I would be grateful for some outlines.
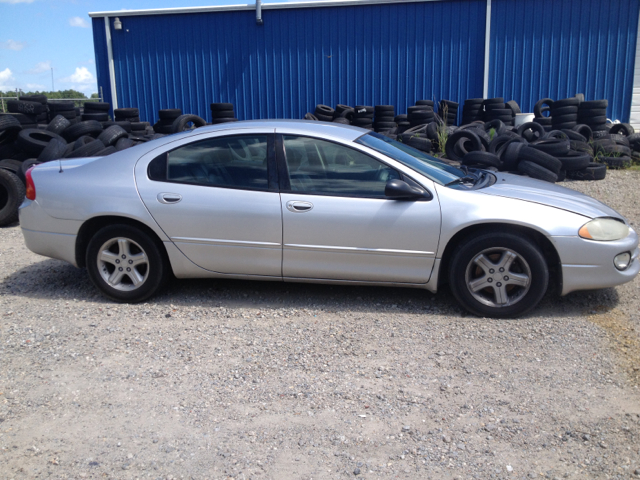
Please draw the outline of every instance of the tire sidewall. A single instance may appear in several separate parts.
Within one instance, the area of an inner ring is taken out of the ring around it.
[[[154,241],[146,234],[134,227],[127,225],[114,225],[105,227],[96,233],[90,241],[86,253],[86,267],[92,282],[105,296],[117,302],[136,303],[141,302],[152,296],[165,284],[168,277],[168,262]],[[102,277],[98,269],[97,259],[100,249],[106,242],[117,237],[127,238],[138,244],[144,251],[148,259],[149,270],[146,281],[138,289],[131,291],[122,291],[112,288]]]
[[[530,241],[517,234],[495,232],[482,234],[460,245],[453,254],[449,270],[449,279],[450,287],[454,296],[465,309],[478,316],[500,318],[521,316],[536,306],[547,291],[549,276],[548,268],[544,256],[538,247]],[[531,271],[531,286],[525,296],[516,304],[501,308],[484,305],[474,298],[467,286],[465,278],[467,266],[477,254],[486,249],[499,247],[511,249],[525,259]]]

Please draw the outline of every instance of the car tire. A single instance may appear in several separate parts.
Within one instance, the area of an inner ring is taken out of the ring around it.
[[[25,197],[25,187],[23,183],[15,173],[0,168],[0,226],[8,225],[17,221],[19,208]]]
[[[449,268],[449,282],[452,293],[461,305],[470,312],[481,317],[508,318],[522,315],[536,306],[547,291],[549,276],[546,260],[539,247],[527,238],[517,234],[502,232],[487,232],[474,236],[461,244],[454,250]],[[506,270],[500,272],[501,267]]]
[[[556,173],[538,164],[531,161],[525,160],[521,160],[518,164],[517,169],[520,173],[524,174],[532,178],[553,183],[557,182],[558,177]],[[558,168],[558,172],[561,170]]]
[[[573,180],[580,180],[584,181],[591,180],[602,180],[606,177],[606,173],[607,169],[606,165],[595,162],[591,162],[586,168],[579,170],[571,171],[567,171],[566,177]]]
[[[166,256],[159,245],[145,233],[139,229],[129,225],[118,224],[101,228],[90,241],[86,253],[86,264],[90,279],[99,290],[107,297],[118,302],[137,303],[149,298],[165,285],[169,277],[169,266]]]
[[[46,146],[38,156],[37,159],[40,162],[47,162],[53,160],[64,158],[67,148],[67,143],[59,139],[53,138]]]

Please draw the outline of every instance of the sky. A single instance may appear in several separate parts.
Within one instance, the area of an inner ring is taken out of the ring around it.
[[[0,91],[42,91],[74,89],[89,96],[97,90],[95,60],[90,12],[142,9],[243,4],[255,4],[249,0],[42,0],[0,0]],[[263,0],[263,3],[279,3],[292,0]]]

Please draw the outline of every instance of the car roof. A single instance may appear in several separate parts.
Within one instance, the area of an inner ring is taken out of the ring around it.
[[[352,141],[369,132],[368,130],[357,127],[342,124],[327,122],[303,120],[268,119],[270,120],[251,120],[225,123],[216,125],[210,125],[198,128],[191,132],[201,134],[209,132],[240,129],[241,128],[256,128],[275,129],[277,133],[294,133],[302,135],[308,135],[329,136],[342,139],[346,141]]]

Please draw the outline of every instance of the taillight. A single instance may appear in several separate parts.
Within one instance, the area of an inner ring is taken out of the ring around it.
[[[35,185],[32,178],[32,171],[35,165],[30,167],[25,174],[26,182],[26,198],[30,200],[36,200],[36,192]]]

